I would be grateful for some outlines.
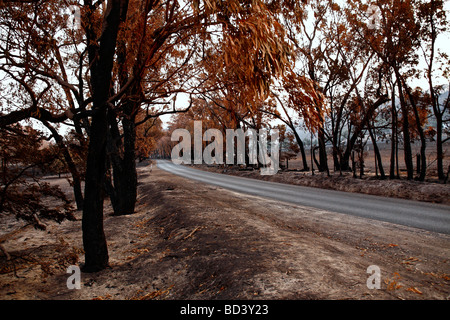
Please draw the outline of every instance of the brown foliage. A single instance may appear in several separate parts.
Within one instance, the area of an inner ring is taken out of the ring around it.
[[[2,164],[0,175],[1,182],[0,197],[0,212],[3,214],[11,214],[18,218],[33,224],[41,229],[44,225],[40,223],[40,219],[48,219],[60,222],[66,219],[72,219],[73,207],[72,209],[71,201],[58,186],[52,186],[48,183],[41,180],[40,176],[54,160],[54,155],[49,153],[48,150],[42,147],[43,140],[41,135],[35,130],[28,127],[24,128],[17,125],[0,130],[0,148]]]

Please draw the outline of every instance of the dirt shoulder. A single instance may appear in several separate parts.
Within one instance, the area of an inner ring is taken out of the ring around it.
[[[30,230],[3,243],[12,258],[9,262],[0,254],[0,299],[254,299],[450,299],[450,240],[449,236],[381,222],[362,219],[240,194],[220,188],[185,179],[148,166],[138,168],[139,176],[139,198],[135,215],[113,217],[108,205],[105,214],[105,232],[107,236],[111,267],[101,272],[82,275],[81,290],[67,290],[65,268],[83,260],[80,220],[50,226],[46,232]],[[368,290],[366,283],[368,278],[367,267],[377,265],[381,271],[381,290]]]

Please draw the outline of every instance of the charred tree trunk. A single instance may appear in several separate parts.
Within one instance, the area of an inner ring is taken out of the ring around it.
[[[328,172],[328,166],[326,148],[325,138],[325,134],[323,126],[319,129],[318,137],[318,141],[319,147],[318,145],[319,153],[319,159],[318,168],[319,172]]]
[[[421,143],[420,154],[420,168],[417,169],[421,171],[420,172],[418,178],[419,181],[424,181],[425,179],[427,167],[426,156],[426,140],[424,131],[421,123],[420,118],[418,111],[416,102],[408,86],[403,82],[404,88],[407,94],[412,107],[416,122],[417,129]]]
[[[110,91],[113,65],[118,32],[120,23],[126,15],[128,0],[114,0],[108,1],[101,35],[98,47],[96,40],[95,33],[90,27],[86,30],[88,46],[88,53],[91,66],[91,83],[93,94],[93,112],[90,130],[90,137],[85,180],[85,197],[82,220],[83,242],[85,254],[85,263],[83,267],[83,272],[94,272],[102,270],[108,266],[109,259],[106,239],[103,227],[103,202],[106,167],[106,150],[108,123],[107,114],[108,99]],[[89,14],[90,10],[89,1],[84,1]]]
[[[393,90],[392,105],[391,109],[392,117],[391,139],[391,148],[390,169],[390,178],[395,180],[396,176],[397,178],[395,168],[396,170],[396,157],[397,151],[396,153],[398,143],[397,132],[397,128],[398,120],[395,102],[395,97],[394,92]]]
[[[77,168],[67,147],[64,143],[62,138],[59,134],[56,129],[47,122],[46,121],[42,121],[45,126],[51,131],[52,135],[63,154],[65,161],[70,172],[72,176],[73,182],[72,181],[73,186],[74,196],[78,211],[83,209],[83,201],[84,203],[81,185],[81,178]]]
[[[317,160],[316,155],[316,150],[320,149],[318,148],[320,147],[316,146],[312,149],[312,156],[313,160],[317,167],[320,167],[320,162]]]
[[[97,110],[96,114],[92,118],[91,133],[87,163],[85,183],[85,201],[83,211],[82,229],[83,231],[83,240],[85,255],[85,264],[83,268],[83,272],[94,272],[99,271],[108,266],[108,253],[106,239],[103,228],[103,201],[104,195],[103,190],[106,168],[106,132],[107,128],[106,113],[106,108],[102,108]]]
[[[380,173],[381,179],[385,179],[385,174],[382,162],[382,158],[377,144],[375,135],[374,135],[373,131],[369,126],[368,130],[370,135],[373,146],[376,159],[376,165]]]
[[[302,157],[303,171],[308,171],[309,169],[306,155],[305,150],[304,144],[300,137],[295,129],[296,128],[292,128],[297,143],[300,149],[300,152]]]
[[[437,162],[437,166],[438,176],[439,180],[445,180],[446,178],[443,168],[443,161],[444,155],[443,150],[442,129],[443,126],[442,115],[438,115],[440,116],[436,116],[436,123],[437,127],[436,134],[436,140]],[[447,177],[448,179],[448,174]]]
[[[362,131],[372,117],[375,110],[380,106],[385,103],[389,101],[389,98],[385,95],[377,99],[377,101],[373,102],[369,107],[365,113],[360,123],[356,126],[354,131],[348,141],[347,146],[340,163],[342,170],[349,170],[350,168],[349,164],[350,158],[356,142]]]
[[[336,171],[340,171],[342,173],[341,165],[339,159],[339,155],[338,148],[333,142],[333,148],[332,152],[333,160],[334,170]]]
[[[408,110],[405,99],[404,99],[401,81],[401,77],[399,72],[396,69],[395,71],[397,79],[398,92],[400,100],[400,104],[402,113],[402,126],[404,149],[404,157],[407,173],[407,179],[412,181],[413,177],[413,165],[411,145],[410,130],[408,115]]]
[[[126,118],[122,119],[123,135],[123,155],[115,154],[111,156],[115,158],[112,162],[113,173],[114,193],[115,202],[114,205],[114,211],[115,215],[128,215],[134,213],[137,194],[137,176],[135,158],[135,143],[136,133],[134,117],[132,119]]]
[[[141,95],[139,90],[140,86],[131,86],[127,91],[128,99],[124,101],[122,107],[123,115],[121,120],[122,126],[122,135],[118,130],[116,116],[110,118],[110,131],[112,141],[110,151],[111,163],[113,171],[113,185],[111,192],[111,200],[114,200],[113,207],[115,215],[128,215],[134,213],[137,194],[137,181],[135,145],[136,141],[136,126],[135,121],[136,113],[139,107]],[[126,86],[129,80],[128,68],[126,64],[127,48],[125,41],[119,41],[117,51],[117,60],[119,67],[119,79],[121,87]],[[138,63],[142,63],[143,58],[139,55]],[[137,77],[135,83],[140,83],[140,79]]]

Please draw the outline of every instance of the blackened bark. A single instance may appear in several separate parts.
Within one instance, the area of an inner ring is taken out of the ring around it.
[[[397,78],[398,93],[399,95],[402,114],[402,129],[403,135],[404,153],[404,157],[407,173],[407,179],[412,181],[413,177],[413,165],[411,145],[410,130],[408,114],[408,109],[404,98],[403,93],[401,82],[401,78],[399,72],[395,70]]]
[[[329,172],[328,167],[327,155],[326,150],[325,134],[324,129],[322,123],[322,127],[319,130],[318,136],[319,154],[319,164],[318,168],[319,172]]]
[[[375,110],[380,106],[390,100],[386,95],[379,97],[378,100],[371,104],[365,113],[362,120],[360,122],[356,127],[352,135],[348,141],[347,146],[340,163],[341,167],[341,170],[349,170],[350,168],[349,164],[350,158],[352,152],[356,142],[362,131],[372,117]]]
[[[113,182],[114,168],[120,168],[121,164],[120,165],[121,159],[119,150],[122,148],[120,134],[116,118],[116,113],[110,109],[108,113],[108,123],[107,146],[107,170],[105,180],[105,190],[110,199],[113,210],[116,215],[119,211],[118,204],[118,196],[115,188]]]
[[[83,272],[94,272],[102,270],[108,266],[109,259],[105,234],[103,228],[103,202],[104,196],[103,191],[106,168],[106,135],[107,125],[105,108],[100,108],[92,118],[90,139],[85,182],[85,201],[83,210],[82,225],[84,250],[85,252],[85,264],[83,268]]]
[[[130,97],[134,97],[123,102],[122,109],[122,136],[119,132],[115,115],[109,118],[110,126],[110,131],[112,143],[109,151],[113,173],[113,184],[111,201],[113,202],[114,215],[128,215],[134,213],[137,194],[137,176],[135,160],[136,160],[135,148],[136,138],[136,129],[135,118],[140,102],[136,98],[140,96],[140,85],[136,86],[132,86],[127,90]],[[117,60],[119,67],[119,79],[121,87],[126,86],[129,80],[128,72],[126,64],[127,47],[124,41],[119,41],[117,51]],[[140,83],[139,77],[135,76],[136,83]],[[140,57],[139,62],[144,59]]]
[[[118,32],[120,23],[129,2],[125,0],[112,0],[108,1],[99,47],[92,36],[92,29],[87,27],[88,50],[91,67],[91,84],[93,92],[93,113],[90,131],[90,139],[87,163],[85,185],[85,200],[83,210],[82,226],[85,257],[84,272],[97,272],[107,267],[109,259],[105,234],[103,228],[103,207],[104,187],[106,168],[106,149],[108,122],[107,115],[107,103],[110,91],[113,64]],[[88,12],[91,7],[86,4]]]
[[[136,134],[135,121],[134,116],[126,117],[122,120],[123,136],[123,146],[115,117],[110,117],[110,138],[108,154],[110,155],[111,163],[113,171],[113,184],[109,191],[115,215],[128,215],[134,213],[135,206],[137,195],[137,176],[135,160],[135,146]],[[134,103],[130,101],[129,103]]]
[[[398,141],[397,134],[397,127],[398,121],[396,108],[395,101],[394,89],[393,88],[392,94],[393,98],[392,99],[392,103],[391,110],[392,114],[391,147],[390,169],[390,178],[395,180],[396,176],[395,168],[396,162],[396,153]]]
[[[370,135],[373,146],[376,159],[376,164],[380,173],[381,178],[384,179],[385,179],[385,174],[382,162],[382,158],[377,144],[376,142],[376,138],[372,130],[369,125],[369,127],[368,130]]]
[[[443,150],[442,133],[443,123],[442,119],[442,115],[441,114],[438,116],[436,116],[436,124],[437,128],[436,133],[436,142],[437,160],[437,164],[438,176],[439,180],[445,180],[446,178],[444,174],[443,165],[443,161],[444,155]]]
[[[64,143],[62,138],[59,134],[56,129],[47,122],[43,121],[41,122],[51,131],[52,135],[63,154],[65,161],[72,176],[73,182],[72,181],[73,187],[75,200],[78,210],[83,210],[83,201],[84,203],[81,185],[81,180],[80,175],[67,147]]]
[[[134,212],[137,195],[137,177],[135,157],[135,147],[136,133],[134,117],[127,117],[122,120],[124,139],[124,151],[121,169],[119,170],[117,180],[121,181],[116,190],[118,196],[119,204],[118,211],[119,209],[119,214],[124,215],[133,214]],[[114,177],[116,182],[116,168],[114,168]]]
[[[293,129],[294,135],[296,139],[296,141],[300,149],[300,152],[302,157],[303,171],[308,171],[309,169],[306,156],[304,144],[300,137],[294,127]]]
[[[320,162],[317,160],[316,155],[316,150],[320,148],[317,146],[315,146],[312,150],[312,155],[311,153],[314,162],[319,169],[320,165]]]
[[[425,179],[427,167],[426,156],[426,143],[425,134],[422,125],[420,121],[420,117],[418,113],[417,105],[411,92],[409,88],[403,81],[403,85],[410,101],[414,114],[416,121],[416,125],[421,143],[420,154],[420,173],[418,179],[420,181],[424,181]]]

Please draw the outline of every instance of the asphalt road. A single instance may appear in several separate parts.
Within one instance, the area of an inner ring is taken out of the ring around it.
[[[203,171],[184,166],[174,164],[170,161],[158,160],[156,165],[161,169],[183,177],[218,186],[235,191],[305,206],[346,214],[393,223],[446,234],[450,234],[450,206],[421,202],[337,191],[277,183]]]

